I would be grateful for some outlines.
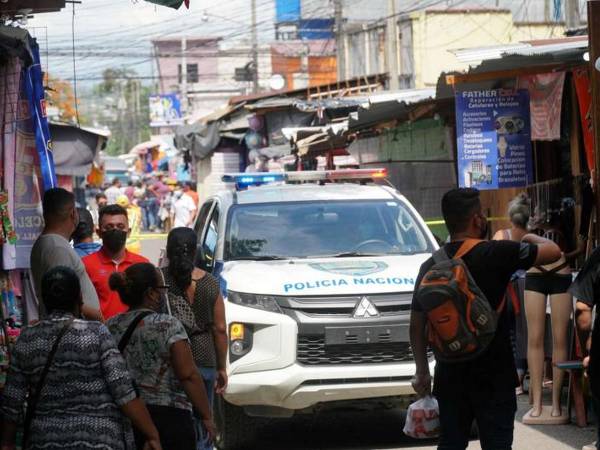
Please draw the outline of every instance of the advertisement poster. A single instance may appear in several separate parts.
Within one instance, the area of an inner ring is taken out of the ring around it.
[[[150,127],[157,127],[179,125],[183,125],[184,122],[181,111],[181,105],[177,94],[167,94],[163,95],[155,95],[149,97],[150,117]]]
[[[460,187],[472,187],[484,190],[518,187],[523,187],[532,182],[533,175],[529,95],[527,90],[497,89],[478,91],[464,91],[456,93],[457,146],[458,150],[458,175]]]
[[[17,235],[17,241],[16,245],[3,244],[3,266],[5,270],[30,267],[30,255],[32,246],[43,228],[41,201],[42,186],[39,155],[36,143],[36,135],[33,124],[31,111],[26,92],[22,85],[18,107],[15,146],[11,149],[6,149],[4,156],[4,165],[5,182],[11,201],[9,205],[9,213],[13,221],[13,226]]]

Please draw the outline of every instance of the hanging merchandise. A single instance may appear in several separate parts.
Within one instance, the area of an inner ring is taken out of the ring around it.
[[[586,159],[590,173],[593,172],[595,163],[594,152],[594,145],[591,96],[591,89],[588,68],[573,70],[573,77],[578,101]]]
[[[12,225],[8,211],[8,194],[4,191],[0,191],[0,220],[1,224],[0,231],[0,244],[3,244],[7,242],[13,245],[17,243],[17,236]]]
[[[185,5],[188,10],[190,5],[190,0],[146,0],[147,2],[155,4],[172,8],[176,9],[180,8],[182,4],[186,4]]]
[[[30,43],[33,59],[33,64],[24,70],[22,76],[22,81],[28,102],[30,115],[35,136],[35,141],[38,154],[43,183],[44,190],[48,190],[57,186],[57,181],[51,147],[51,142],[46,112],[46,107],[45,94],[43,82],[43,74],[40,61],[39,51],[39,47],[35,39],[30,38]]]
[[[549,73],[523,76],[518,78],[517,85],[519,89],[528,89],[530,98],[531,132],[531,140],[544,141],[560,140],[562,98],[565,76],[565,72],[558,72],[556,73]]]

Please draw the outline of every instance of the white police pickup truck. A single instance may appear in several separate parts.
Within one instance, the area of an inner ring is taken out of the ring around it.
[[[196,224],[199,240],[198,265],[219,277],[226,304],[229,339],[228,369],[229,385],[226,394],[216,403],[216,418],[220,433],[217,444],[222,449],[236,448],[252,438],[256,417],[290,417],[296,413],[312,413],[326,407],[375,407],[405,406],[414,394],[410,383],[415,367],[409,343],[409,322],[411,298],[419,268],[436,247],[434,238],[417,212],[395,189],[374,182],[386,178],[385,169],[226,175],[223,181],[235,183],[236,188],[218,193],[202,205]]]

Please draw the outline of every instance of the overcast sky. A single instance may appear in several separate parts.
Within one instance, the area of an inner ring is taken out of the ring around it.
[[[82,4],[75,6],[74,22],[77,77],[83,80],[99,76],[103,68],[125,65],[136,69],[140,74],[148,74],[151,69],[149,60],[150,50],[150,39],[157,37],[179,36],[183,34],[190,36],[224,36],[226,45],[233,45],[241,40],[247,40],[250,36],[250,0],[192,0],[189,11],[183,6],[178,10],[155,5],[139,0],[82,0]],[[72,57],[52,55],[59,51],[64,55],[70,52],[72,47],[72,23],[73,17],[72,4],[57,13],[38,14],[26,27],[38,38],[43,60],[47,60],[47,68],[52,75],[71,79],[73,71]],[[262,37],[272,36],[274,17],[273,0],[257,0],[259,29]],[[100,59],[100,54],[117,55]],[[45,57],[49,48],[49,58]]]

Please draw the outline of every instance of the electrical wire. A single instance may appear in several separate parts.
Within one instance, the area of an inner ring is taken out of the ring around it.
[[[73,72],[73,85],[75,113],[77,125],[80,129],[80,122],[78,104],[77,81],[76,65],[75,48],[75,3],[72,3],[72,19],[71,23],[72,27],[72,40]]]

